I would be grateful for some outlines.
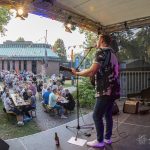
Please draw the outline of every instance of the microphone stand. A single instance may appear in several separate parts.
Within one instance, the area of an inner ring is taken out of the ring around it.
[[[77,126],[67,126],[66,124],[66,128],[76,128],[77,130],[77,131],[76,135],[75,140],[77,140],[78,134],[80,129],[92,129],[93,131],[94,127],[91,127],[87,125],[80,126],[79,117],[80,106],[79,99],[79,86],[78,88],[79,82],[79,77],[80,76],[76,75],[76,82],[77,92],[76,93],[77,97],[77,101],[76,99],[77,103],[76,109],[77,111]],[[85,59],[94,47],[90,47],[89,50],[86,55],[85,55],[76,69],[77,70],[79,70],[79,68],[82,64]],[[85,135],[90,136],[89,134],[85,134]]]

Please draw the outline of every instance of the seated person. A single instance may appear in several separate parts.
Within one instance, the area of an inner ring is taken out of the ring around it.
[[[49,102],[49,96],[51,92],[51,88],[49,88],[51,87],[47,88],[47,91],[44,93],[43,98],[43,102],[42,100],[43,107],[46,109],[43,111],[47,112],[46,104],[47,106]]]
[[[56,97],[57,91],[57,89],[55,85],[54,87],[53,85],[52,90],[49,96],[49,103],[50,107],[51,107],[59,111],[60,111],[61,118],[66,118],[68,117],[64,116],[64,111],[62,107],[63,106],[61,106],[57,104],[58,100],[57,95]]]
[[[11,97],[10,99],[10,94],[8,93],[6,93],[6,98],[4,100],[4,107],[6,111],[6,113],[9,112],[14,112],[12,113],[16,114],[16,116],[18,123],[17,123],[19,126],[24,125],[23,120],[23,115],[22,111],[16,108],[13,103]]]
[[[65,103],[64,106],[65,109],[70,111],[74,110],[75,104],[75,103],[74,99],[72,95],[69,91],[70,90],[66,89],[65,90],[66,95],[65,96],[68,101],[68,103]]]
[[[27,87],[25,87],[22,92],[22,95],[24,100],[28,100],[29,97],[27,91],[28,90]]]
[[[47,105],[48,105],[49,100],[49,96],[51,92],[51,88],[50,87],[46,89],[48,90],[44,93],[43,98],[43,103]]]
[[[37,86],[37,92],[40,93],[42,92],[43,82],[44,81],[39,81],[38,85]]]
[[[45,82],[43,85],[42,94],[42,98],[44,94],[47,90],[47,84]]]
[[[27,101],[31,104],[29,105],[24,107],[23,110],[23,111],[27,117],[32,118],[31,113],[28,111],[36,109],[36,97],[33,95],[31,90],[28,90],[27,93],[28,93],[28,97],[29,97]]]

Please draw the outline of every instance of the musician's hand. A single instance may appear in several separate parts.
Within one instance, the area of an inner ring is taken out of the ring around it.
[[[76,70],[73,68],[71,68],[73,76],[74,75],[76,75]]]

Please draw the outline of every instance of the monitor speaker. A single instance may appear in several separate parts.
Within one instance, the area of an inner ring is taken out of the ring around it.
[[[9,148],[9,146],[4,140],[0,139],[0,150],[8,150]]]
[[[138,112],[139,105],[139,101],[133,100],[126,100],[123,106],[123,111],[124,113],[137,114]]]

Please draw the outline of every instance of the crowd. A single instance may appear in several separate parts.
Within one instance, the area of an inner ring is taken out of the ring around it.
[[[3,91],[1,91],[1,97],[3,104],[3,109],[5,113],[13,112],[16,115],[17,123],[20,126],[24,125],[24,123],[29,121],[32,120],[32,110],[36,111],[36,105],[37,95],[40,101],[44,107],[43,108],[46,113],[47,111],[48,113],[47,108],[52,108],[56,114],[56,115],[60,115],[60,118],[67,118],[66,115],[68,111],[69,110],[73,110],[75,106],[75,102],[72,95],[71,94],[68,89],[64,89],[62,84],[55,75],[52,75],[48,83],[44,83],[41,77],[42,76],[36,76],[33,74],[25,71],[19,74],[14,71],[11,72],[7,71],[1,71],[0,76],[0,78],[2,82]],[[15,104],[13,100],[12,94],[15,94],[15,96],[21,98],[25,101],[27,105],[17,106]]]

